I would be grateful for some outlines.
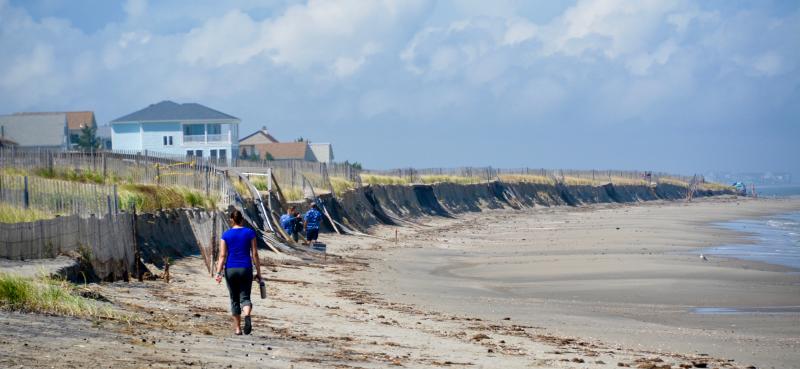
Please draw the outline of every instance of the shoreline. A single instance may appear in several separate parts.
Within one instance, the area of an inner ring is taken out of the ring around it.
[[[710,200],[689,204],[668,202],[634,207],[598,206],[564,212],[570,214],[615,212],[621,214],[650,207],[692,212],[695,206],[727,208],[725,213],[705,215],[702,221],[674,218],[666,226],[675,229],[668,232],[677,239],[661,240],[661,244],[641,250],[626,249],[592,253],[590,246],[554,250],[545,245],[521,245],[512,252],[505,250],[498,254],[484,251],[497,244],[475,248],[459,231],[446,233],[436,246],[411,246],[422,248],[394,251],[375,272],[365,276],[365,280],[376,280],[369,287],[378,293],[408,300],[425,308],[447,311],[464,309],[466,313],[497,319],[503,315],[530,316],[526,323],[543,326],[560,334],[579,337],[590,337],[648,349],[687,352],[699,347],[710,353],[757,363],[785,364],[800,357],[784,349],[765,354],[742,354],[736,349],[715,349],[735,341],[743,347],[766,338],[781,347],[798,347],[800,328],[788,323],[751,314],[744,318],[727,319],[709,314],[692,314],[690,310],[699,308],[760,307],[755,301],[774,299],[778,306],[800,306],[800,298],[780,297],[782,291],[792,291],[797,297],[800,278],[792,275],[774,276],[795,271],[788,267],[760,262],[715,256],[708,262],[698,265],[699,250],[721,244],[754,242],[747,234],[717,227],[714,223],[780,214],[800,209],[800,200]],[[513,270],[518,267],[510,259],[524,259],[541,269],[548,263],[555,263],[564,269],[543,272]],[[763,281],[762,291],[745,293],[735,287],[737,283],[746,285],[751,278]],[[481,243],[486,241],[487,233],[508,240],[507,232],[490,227],[488,232],[477,231]],[[572,232],[553,242],[593,242]],[[410,262],[441,259],[445,265],[426,269]],[[645,265],[643,269],[626,263],[614,264],[604,260],[616,254],[620,258]],[[736,327],[731,332],[741,331],[733,340],[724,340],[725,327]],[[396,271],[407,267],[421,278],[415,279]],[[558,210],[538,209],[567,219],[571,217]],[[477,256],[480,261],[465,261],[464,250]],[[603,324],[621,327],[617,332],[606,333]],[[443,283],[432,288],[415,289],[423,283]],[[535,210],[522,217],[546,217]],[[553,228],[539,222],[540,233]],[[591,278],[599,278],[616,289],[607,287]],[[789,311],[789,320],[800,317],[795,311]],[[652,335],[651,331],[665,334],[664,340]],[[527,273],[535,274],[535,279],[519,278]],[[530,247],[532,256],[518,251]],[[466,223],[474,222],[470,215],[464,215]],[[470,307],[469,301],[474,301],[483,307]],[[713,277],[704,276],[706,269],[712,270]],[[582,287],[582,283],[593,286],[597,291]],[[614,267],[626,272],[614,275]],[[726,293],[710,292],[721,287]],[[672,292],[677,287],[691,291]],[[653,253],[662,259],[654,262]],[[497,215],[493,212],[477,217]],[[453,293],[460,298],[448,299]],[[400,280],[394,286],[390,279]],[[492,266],[480,267],[488,261]],[[726,298],[715,294],[735,296]],[[602,235],[614,237],[606,231]],[[769,345],[758,344],[762,349]]]

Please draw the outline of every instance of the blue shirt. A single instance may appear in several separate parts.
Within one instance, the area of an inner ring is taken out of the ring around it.
[[[228,252],[226,264],[226,268],[252,268],[251,251],[251,242],[256,236],[255,232],[249,228],[244,227],[240,228],[232,228],[223,233],[222,238],[226,243]]]
[[[304,219],[307,223],[306,230],[317,230],[320,228],[320,224],[322,219],[322,213],[312,207],[305,215]]]
[[[293,233],[294,229],[294,217],[288,214],[283,214],[280,218],[281,227],[289,234],[291,235]]]

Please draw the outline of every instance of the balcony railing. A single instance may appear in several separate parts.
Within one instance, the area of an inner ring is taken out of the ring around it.
[[[205,142],[205,135],[184,135],[183,138],[183,142],[186,143],[201,143]]]
[[[183,143],[226,143],[230,141],[228,134],[210,134],[208,135],[183,135]]]
[[[208,134],[207,137],[207,142],[227,142],[227,135],[217,134]]]

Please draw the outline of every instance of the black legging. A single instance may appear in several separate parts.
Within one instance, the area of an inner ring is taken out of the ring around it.
[[[229,291],[231,303],[231,311],[232,315],[241,315],[243,306],[253,306],[250,297],[253,278],[253,272],[251,268],[226,268],[225,274],[226,284]]]

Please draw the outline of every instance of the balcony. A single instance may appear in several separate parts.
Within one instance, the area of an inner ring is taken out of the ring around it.
[[[227,134],[210,134],[208,135],[184,135],[183,140],[184,144],[201,143],[231,143],[230,136]]]

